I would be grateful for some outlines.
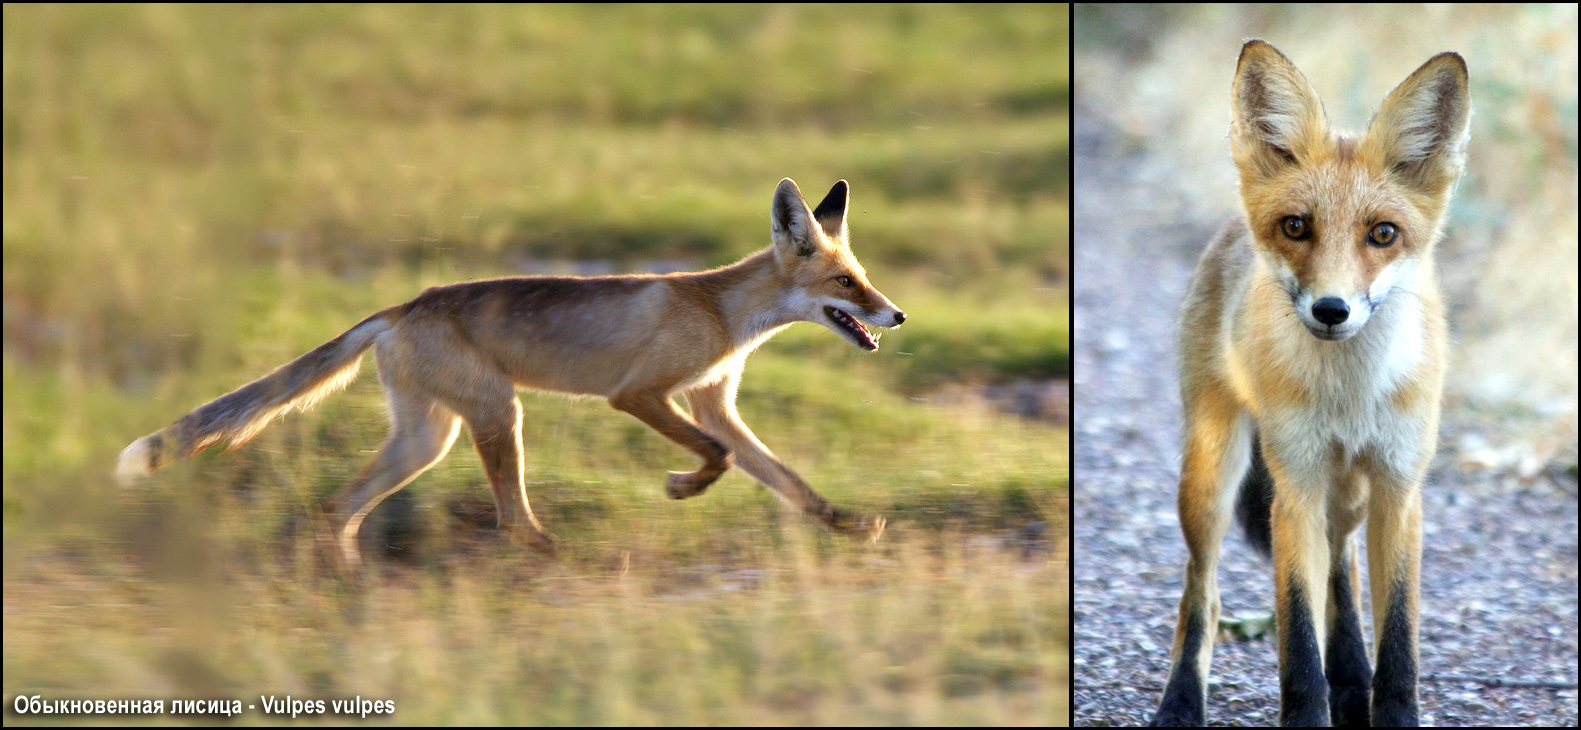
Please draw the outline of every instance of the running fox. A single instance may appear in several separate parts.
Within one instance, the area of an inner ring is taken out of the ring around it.
[[[877,540],[885,525],[883,517],[855,515],[834,507],[770,452],[739,419],[734,402],[745,358],[768,338],[798,320],[823,324],[863,350],[877,350],[880,336],[867,327],[897,327],[907,316],[870,284],[849,246],[847,224],[848,183],[839,180],[815,210],[809,208],[793,180],[781,180],[771,202],[772,245],[734,264],[704,272],[579,278],[513,277],[430,288],[409,302],[377,312],[344,333],[260,379],[201,406],[167,428],[133,442],[119,456],[118,473],[130,481],[226,440],[234,449],[291,407],[304,409],[347,385],[357,374],[363,353],[373,347],[394,428],[377,454],[327,506],[339,553],[348,569],[361,565],[355,535],[372,507],[438,462],[448,451],[465,421],[493,490],[500,527],[531,546],[552,553],[554,541],[533,515],[524,488],[518,387],[599,396],[703,458],[695,472],[671,472],[665,490],[673,500],[699,495],[735,463],[796,507],[838,532]],[[671,398],[678,393],[687,399],[690,417]]]
[[[1421,528],[1420,482],[1435,450],[1447,346],[1445,317],[1432,256],[1451,191],[1463,168],[1471,113],[1466,64],[1452,51],[1434,56],[1391,92],[1361,137],[1333,133],[1315,91],[1286,57],[1262,40],[1243,45],[1232,88],[1231,143],[1245,214],[1221,231],[1202,255],[1181,310],[1181,385],[1186,427],[1177,507],[1189,554],[1172,653],[1172,670],[1153,726],[1203,726],[1211,648],[1220,615],[1215,569],[1232,510],[1238,513],[1255,545],[1271,555],[1274,568],[1282,726],[1417,726],[1417,627]],[[1376,670],[1371,669],[1360,625],[1360,581],[1352,533],[1366,517]]]

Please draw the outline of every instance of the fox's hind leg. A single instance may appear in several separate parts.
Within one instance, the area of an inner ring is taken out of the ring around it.
[[[1179,607],[1179,617],[1172,648],[1170,677],[1152,726],[1204,726],[1207,680],[1220,607],[1216,576],[1221,544],[1231,518],[1237,491],[1250,463],[1252,428],[1249,416],[1240,408],[1224,385],[1211,382],[1188,394],[1186,406],[1186,433],[1178,497],[1179,516],[1188,550],[1184,590]]]
[[[392,432],[375,456],[344,489],[331,498],[328,504],[333,533],[345,571],[355,571],[360,567],[361,559],[357,543],[357,533],[365,517],[381,500],[398,490],[439,461],[447,453],[458,434],[460,423],[456,414],[431,398],[392,387],[381,372],[393,425]]]
[[[522,411],[512,385],[503,378],[491,387],[481,388],[480,396],[456,405],[461,411],[470,431],[495,497],[499,528],[510,533],[511,537],[543,553],[554,554],[554,540],[538,521],[532,511],[525,491],[524,466],[522,455],[521,426]]]

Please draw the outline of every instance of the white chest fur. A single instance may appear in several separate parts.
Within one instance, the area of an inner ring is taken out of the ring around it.
[[[1341,469],[1365,452],[1387,471],[1405,478],[1421,463],[1422,431],[1429,424],[1419,413],[1403,411],[1394,398],[1404,385],[1418,374],[1427,356],[1422,311],[1416,297],[1405,291],[1394,291],[1375,312],[1363,330],[1343,342],[1322,341],[1311,335],[1295,317],[1281,318],[1257,352],[1231,352],[1232,359],[1245,361],[1248,377],[1251,400],[1258,405],[1258,427],[1263,440],[1291,473],[1327,474],[1338,459]],[[1300,397],[1272,398],[1268,392],[1274,388],[1286,390],[1293,384]],[[1269,373],[1277,373],[1283,383],[1272,383]]]

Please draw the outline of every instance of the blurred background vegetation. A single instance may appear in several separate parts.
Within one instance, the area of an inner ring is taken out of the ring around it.
[[[1005,388],[1052,400],[1068,367],[1068,35],[1064,6],[326,7],[6,6],[4,10],[4,666],[5,692],[65,697],[255,698],[259,694],[394,699],[400,723],[1060,723],[1066,720],[1065,430],[1045,404],[1005,413]],[[814,325],[796,325],[749,360],[739,407],[768,445],[837,504],[889,515],[892,527],[879,545],[856,545],[816,531],[739,473],[685,504],[662,498],[664,470],[690,468],[691,456],[603,403],[524,394],[528,494],[565,551],[550,564],[494,540],[486,480],[466,444],[378,510],[362,532],[382,571],[360,589],[327,577],[313,555],[319,500],[345,484],[385,435],[382,400],[370,370],[342,396],[276,423],[246,447],[172,467],[141,491],[118,491],[108,476],[122,446],[431,285],[494,275],[685,270],[723,264],[768,244],[769,195],[789,175],[812,197],[842,177],[852,184],[852,243],[874,283],[912,316],[870,357]]]
[[[1144,204],[1152,211],[1168,211],[1180,229],[1203,228],[1195,246],[1240,205],[1228,147],[1229,93],[1236,55],[1245,38],[1264,38],[1293,60],[1318,91],[1334,126],[1360,132],[1389,90],[1435,53],[1457,50],[1469,65],[1474,114],[1469,159],[1451,207],[1437,261],[1449,300],[1453,345],[1445,445],[1461,464],[1516,473],[1525,481],[1556,468],[1574,485],[1577,445],[1577,10],[1575,4],[1521,5],[1081,5],[1075,10],[1079,117],[1095,120],[1077,133],[1107,138],[1153,188]]]

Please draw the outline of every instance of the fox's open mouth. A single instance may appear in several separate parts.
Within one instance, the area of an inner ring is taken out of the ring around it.
[[[862,348],[870,351],[878,349],[878,342],[882,334],[870,332],[862,323],[843,311],[829,306],[824,306],[825,313],[840,329],[849,334],[852,339]]]

